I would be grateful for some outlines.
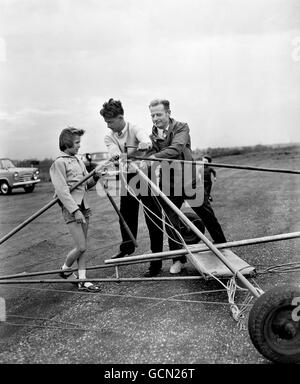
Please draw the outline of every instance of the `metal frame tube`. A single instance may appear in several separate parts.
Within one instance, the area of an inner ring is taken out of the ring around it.
[[[232,263],[227,260],[224,256],[202,233],[184,214],[181,210],[177,208],[159,188],[134,164],[132,165],[143,179],[148,182],[151,187],[178,215],[191,229],[207,246],[227,267],[240,281],[252,294],[254,296],[259,298],[260,294],[252,284],[236,269]]]
[[[117,206],[117,205],[105,186],[101,180],[98,181],[101,183],[101,184],[104,191],[105,191],[106,195],[111,203],[121,222],[124,228],[129,236],[135,247],[136,249],[138,246],[138,245],[129,227],[119,209]]]
[[[294,232],[292,233],[275,235],[262,237],[258,238],[239,240],[225,243],[215,244],[214,246],[218,249],[222,249],[259,244],[278,241],[300,238],[300,232]],[[167,259],[182,255],[189,253],[186,249],[178,249],[180,250],[169,251],[147,254],[139,255],[124,257],[122,262],[117,259],[109,259],[105,260],[105,264],[113,264],[129,262],[142,260],[146,261],[150,261],[154,259]],[[190,251],[195,253],[208,251],[209,250],[208,246],[195,244],[188,247]]]
[[[55,197],[55,199],[51,201],[31,216],[8,233],[3,237],[0,240],[0,245],[3,243],[30,223],[51,207],[57,203],[59,199]],[[71,192],[80,185],[84,182],[88,180],[90,178],[95,174],[96,170],[94,168],[94,170],[80,180],[76,183],[70,188],[70,192]]]
[[[184,280],[199,280],[204,278],[201,276],[182,276],[172,277],[166,276],[168,277],[161,277],[139,278],[99,278],[77,279],[51,279],[21,280],[0,280],[0,284],[28,284],[51,283],[63,283],[61,284],[69,283],[67,284],[90,281],[91,282],[129,282],[152,281],[161,281]]]
[[[0,245],[2,244],[19,231],[46,211],[58,202],[59,198],[55,198],[24,221],[4,236],[0,239]],[[71,192],[94,175],[96,173],[96,169],[94,169],[94,170],[80,180],[76,183],[70,188],[70,192]],[[130,231],[128,227],[124,226],[129,235],[132,239],[137,248],[137,244]],[[102,175],[106,175],[105,171]],[[116,209],[115,205],[113,204],[114,208]],[[111,202],[112,202],[110,198],[109,198]]]
[[[296,174],[300,174],[300,170],[280,169],[273,168],[259,167],[250,166],[234,165],[229,164],[213,163],[209,163],[208,165],[210,166],[226,168],[239,169],[246,170],[259,171],[268,172],[283,173]],[[162,158],[156,157],[155,159],[151,158],[134,156],[130,156],[131,159],[139,160],[152,161],[167,161],[172,162],[189,163],[203,165],[207,164],[202,161],[196,160],[186,160],[172,159]]]
[[[115,265],[122,266],[143,263],[155,260],[165,260],[173,258],[180,255],[185,255],[189,252],[185,249],[181,249],[173,251],[167,251],[155,253],[129,256],[118,259],[111,259],[105,260],[105,264],[96,265],[92,267],[87,267],[86,270],[94,270],[114,267]],[[300,237],[300,232],[286,234],[269,236],[258,238],[248,239],[229,242],[215,245],[216,249],[223,249],[258,244],[271,242],[291,239]],[[27,273],[25,272],[16,274],[0,276],[0,280],[39,276],[53,274],[57,274],[62,271],[60,270],[50,270],[39,272],[31,272]],[[195,253],[208,251],[210,249],[203,244],[199,245],[195,244],[188,247],[190,251]],[[78,270],[75,268],[69,270],[74,272]]]

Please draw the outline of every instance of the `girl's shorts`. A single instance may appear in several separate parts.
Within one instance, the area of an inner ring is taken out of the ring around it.
[[[70,213],[63,205],[62,210],[63,217],[67,225],[68,224],[76,221],[74,213]],[[78,206],[80,210],[86,219],[87,218],[92,214],[90,208],[83,208],[79,206]]]

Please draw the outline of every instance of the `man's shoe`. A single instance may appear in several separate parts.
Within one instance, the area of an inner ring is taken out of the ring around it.
[[[170,268],[170,273],[172,274],[176,274],[180,273],[184,265],[181,261],[177,260]]]
[[[123,252],[119,252],[119,253],[111,257],[111,259],[115,259],[124,257],[124,256],[127,254]]]
[[[161,268],[155,269],[149,268],[147,272],[144,275],[144,277],[148,277],[146,278],[156,276],[161,272]]]

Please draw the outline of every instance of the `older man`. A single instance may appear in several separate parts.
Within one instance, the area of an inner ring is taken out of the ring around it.
[[[156,99],[151,102],[149,106],[151,116],[153,124],[152,133],[150,136],[152,143],[152,149],[149,153],[151,158],[173,159],[186,160],[193,160],[191,149],[191,143],[188,124],[174,120],[171,116],[170,105],[169,101],[164,99]],[[195,213],[200,217],[215,243],[226,242],[226,238],[209,202],[207,193],[204,190],[204,200],[203,204],[196,206],[193,203],[191,206]],[[169,246],[170,250],[174,250],[182,248],[182,243],[176,231],[180,231],[180,220],[178,215],[165,203],[161,201],[166,217],[168,224],[166,228],[169,238]],[[170,176],[170,192],[168,195],[169,199],[180,209],[185,199],[183,194],[180,195],[173,193],[176,188],[176,183],[180,180],[175,177]],[[186,260],[186,256],[173,259],[173,264],[170,269],[171,273],[175,274],[180,272]],[[162,172],[160,186],[163,190],[164,175]],[[175,229],[171,229],[171,224]]]
[[[111,132],[105,136],[104,140],[110,155],[114,159],[119,158],[121,154],[126,152],[125,143],[128,147],[128,156],[134,151],[133,147],[137,147],[140,150],[146,150],[151,148],[152,144],[150,139],[143,129],[129,122],[124,119],[124,110],[121,102],[117,100],[111,99],[103,104],[103,108],[100,110],[100,114],[104,119]],[[150,239],[150,248],[153,253],[162,251],[163,247],[163,236],[162,223],[159,219],[161,216],[161,210],[154,197],[146,193],[146,197],[141,194],[136,196],[148,209],[144,211],[146,223],[149,231]],[[137,174],[129,168],[126,183],[121,179],[121,188],[120,211],[133,235],[136,239],[138,228],[139,201],[135,197],[128,193],[126,188],[128,184]],[[134,245],[127,232],[120,221],[122,240],[119,251],[119,253],[112,258],[119,258],[133,253],[135,249]],[[145,276],[153,276],[159,273],[162,266],[157,264],[153,264]]]

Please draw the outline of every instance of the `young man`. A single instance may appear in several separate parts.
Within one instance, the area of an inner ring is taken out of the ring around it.
[[[152,149],[150,158],[158,158],[188,160],[193,160],[191,149],[191,142],[189,132],[189,128],[187,123],[179,122],[170,117],[171,114],[169,101],[164,99],[156,99],[151,102],[149,106],[151,116],[153,124],[152,133],[150,137],[152,141]],[[197,206],[192,205],[192,208],[199,217],[200,217],[215,243],[226,242],[226,238],[209,202],[207,193],[204,190],[204,200],[203,205]],[[161,202],[165,212],[167,220],[178,231],[180,231],[180,220],[177,214],[165,203]],[[168,224],[166,228],[169,238],[169,246],[170,250],[174,250],[182,248],[182,243],[176,232]],[[169,271],[174,274],[180,272],[186,260],[185,256],[173,259],[173,264]],[[179,196],[171,193],[167,197],[180,209],[185,199],[183,195]],[[176,182],[175,178],[170,177],[170,190],[176,186]],[[160,180],[160,186],[163,187],[163,180]]]
[[[112,159],[117,159],[125,152],[125,142],[128,147],[128,155],[130,156],[135,150],[131,146],[136,147],[140,150],[149,150],[152,146],[151,140],[145,131],[129,122],[124,120],[124,110],[120,101],[112,99],[103,104],[103,108],[100,110],[100,114],[104,119],[111,132],[105,136],[104,140],[110,155]],[[161,252],[163,248],[163,237],[162,222],[150,212],[154,212],[159,217],[161,217],[161,211],[154,198],[148,195],[146,196],[139,195],[137,196],[150,211],[144,212],[147,226],[149,231],[150,239],[150,245],[152,253]],[[121,177],[121,188],[120,211],[135,239],[137,237],[139,204],[136,198],[129,194]],[[122,240],[118,254],[111,258],[118,258],[131,254],[136,250],[133,243],[120,221]],[[161,262],[154,263],[146,274],[148,277],[156,275],[160,272],[161,266]],[[130,171],[130,167],[127,174],[127,185],[136,175],[136,171]]]

